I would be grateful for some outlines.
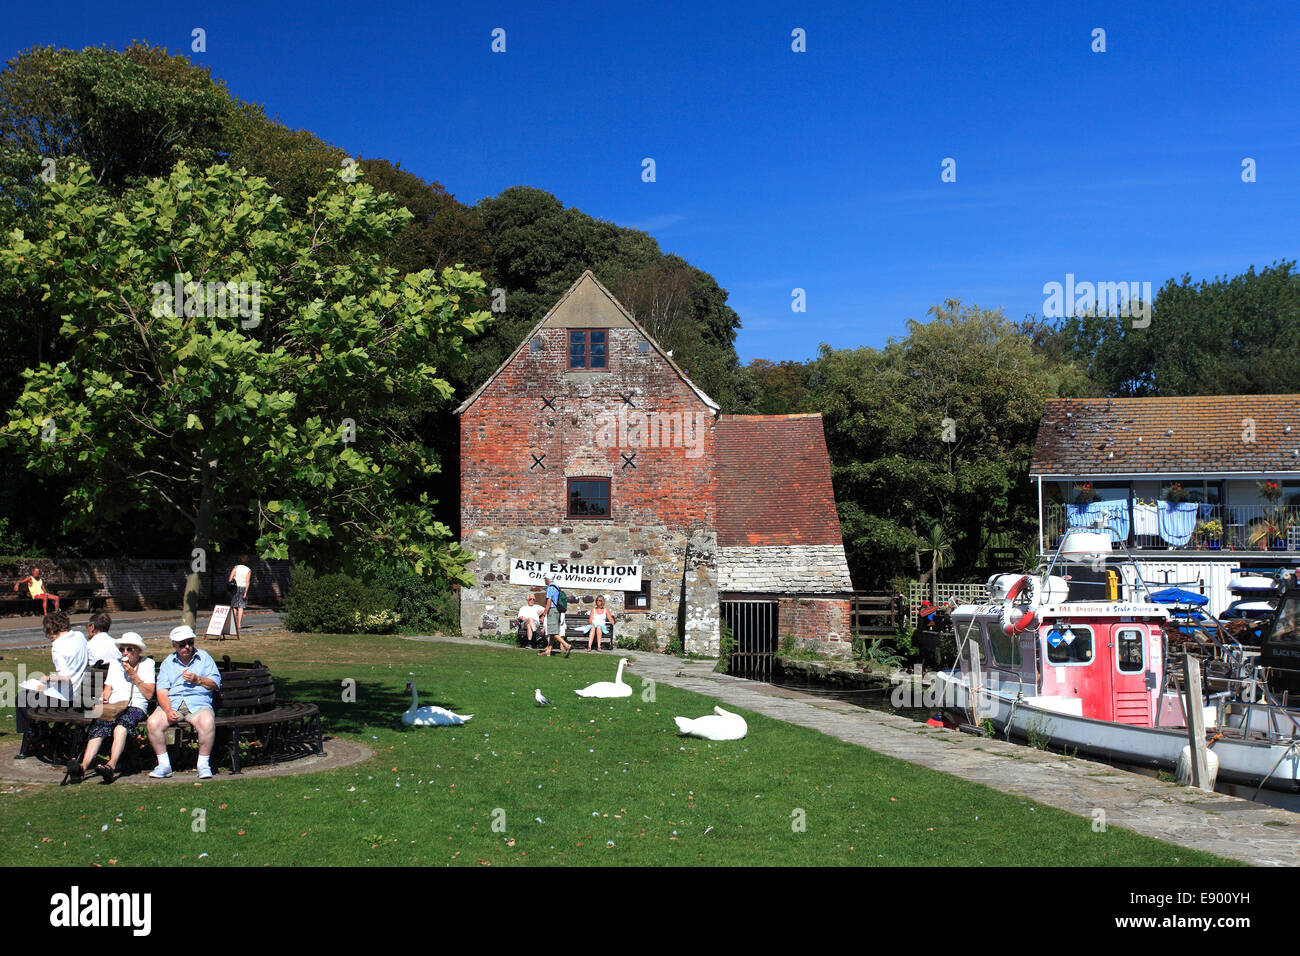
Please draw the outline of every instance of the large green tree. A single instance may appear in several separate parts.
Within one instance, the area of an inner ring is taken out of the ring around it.
[[[823,413],[844,540],[856,584],[879,587],[903,572],[927,579],[934,574],[936,552],[951,553],[950,565],[957,575],[969,574],[994,535],[1026,536],[1032,532],[1034,512],[1027,471],[1043,403],[1057,388],[1058,373],[1001,314],[951,300],[932,309],[930,322],[908,321],[908,335],[880,349],[833,350],[823,345],[812,375],[813,406]],[[935,541],[947,537],[944,547],[936,549]]]
[[[167,177],[151,179],[116,199],[95,188],[90,171],[80,167],[48,187],[35,233],[14,232],[0,253],[0,268],[60,316],[65,359],[31,367],[0,439],[31,470],[70,479],[63,505],[66,530],[113,519],[134,508],[186,529],[194,553],[200,557],[251,526],[260,554],[337,563],[394,559],[461,580],[463,560],[418,490],[438,468],[413,427],[425,410],[450,400],[453,390],[433,365],[491,318],[462,306],[483,292],[481,279],[454,269],[400,275],[382,264],[385,247],[411,215],[367,184],[332,181],[297,218],[263,180],[220,164],[197,174],[181,163]],[[191,619],[196,605],[198,574],[187,583],[185,609]]]

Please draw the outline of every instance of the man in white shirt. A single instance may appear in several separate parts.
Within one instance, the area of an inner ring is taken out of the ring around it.
[[[541,622],[544,609],[536,603],[534,595],[530,592],[526,598],[526,604],[521,607],[517,616],[520,623],[519,630],[519,639],[527,645],[531,645],[534,640],[534,634],[542,631]]]
[[[234,617],[235,633],[238,634],[242,628],[242,620],[247,601],[247,596],[251,578],[251,570],[247,565],[248,555],[240,555],[238,564],[232,569],[227,581],[234,584],[235,592],[231,601],[231,606]]]
[[[107,664],[111,666],[113,662],[119,661],[121,654],[117,644],[109,632],[111,628],[111,618],[109,614],[101,611],[92,613],[89,619],[87,639],[90,665]]]
[[[89,663],[89,653],[86,638],[81,632],[72,630],[69,615],[62,611],[56,611],[44,617],[43,628],[46,636],[51,642],[53,670],[44,682],[37,681],[35,692],[28,692],[20,696],[16,710],[16,730],[24,736],[17,758],[21,759],[30,755],[28,748],[39,726],[31,723],[26,712],[28,708],[51,707],[68,707],[79,701],[82,682]]]

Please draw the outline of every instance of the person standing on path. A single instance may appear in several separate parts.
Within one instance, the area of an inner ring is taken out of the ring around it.
[[[240,555],[238,564],[232,569],[228,578],[228,583],[233,583],[235,590],[231,603],[236,635],[240,633],[242,626],[242,621],[247,602],[247,596],[251,579],[251,570],[247,565],[248,555]]]

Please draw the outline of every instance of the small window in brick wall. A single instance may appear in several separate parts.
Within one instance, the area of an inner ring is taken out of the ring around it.
[[[649,611],[651,607],[651,581],[643,576],[640,591],[624,591],[624,611]]]
[[[567,480],[567,515],[571,517],[606,519],[610,517],[610,479],[578,478]]]
[[[580,369],[606,370],[608,366],[607,359],[607,329],[569,330],[569,369]]]

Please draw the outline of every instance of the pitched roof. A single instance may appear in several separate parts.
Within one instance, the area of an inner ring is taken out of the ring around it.
[[[1080,476],[1115,474],[1263,474],[1300,472],[1300,395],[1212,396],[1096,399],[1048,399],[1039,428],[1030,469],[1030,474]]]
[[[763,416],[720,415],[717,421],[715,448],[717,467],[717,523],[719,547],[749,545],[842,545],[821,415],[817,414]]]
[[[538,323],[523,338],[517,347],[501,364],[496,371],[455,410],[454,414],[459,415],[466,411],[516,357],[541,328],[549,326],[598,327],[630,326],[642,335],[660,356],[709,409],[715,412],[721,407],[691,381],[691,380],[653,338],[638,324],[634,318],[590,270],[585,270]]]

